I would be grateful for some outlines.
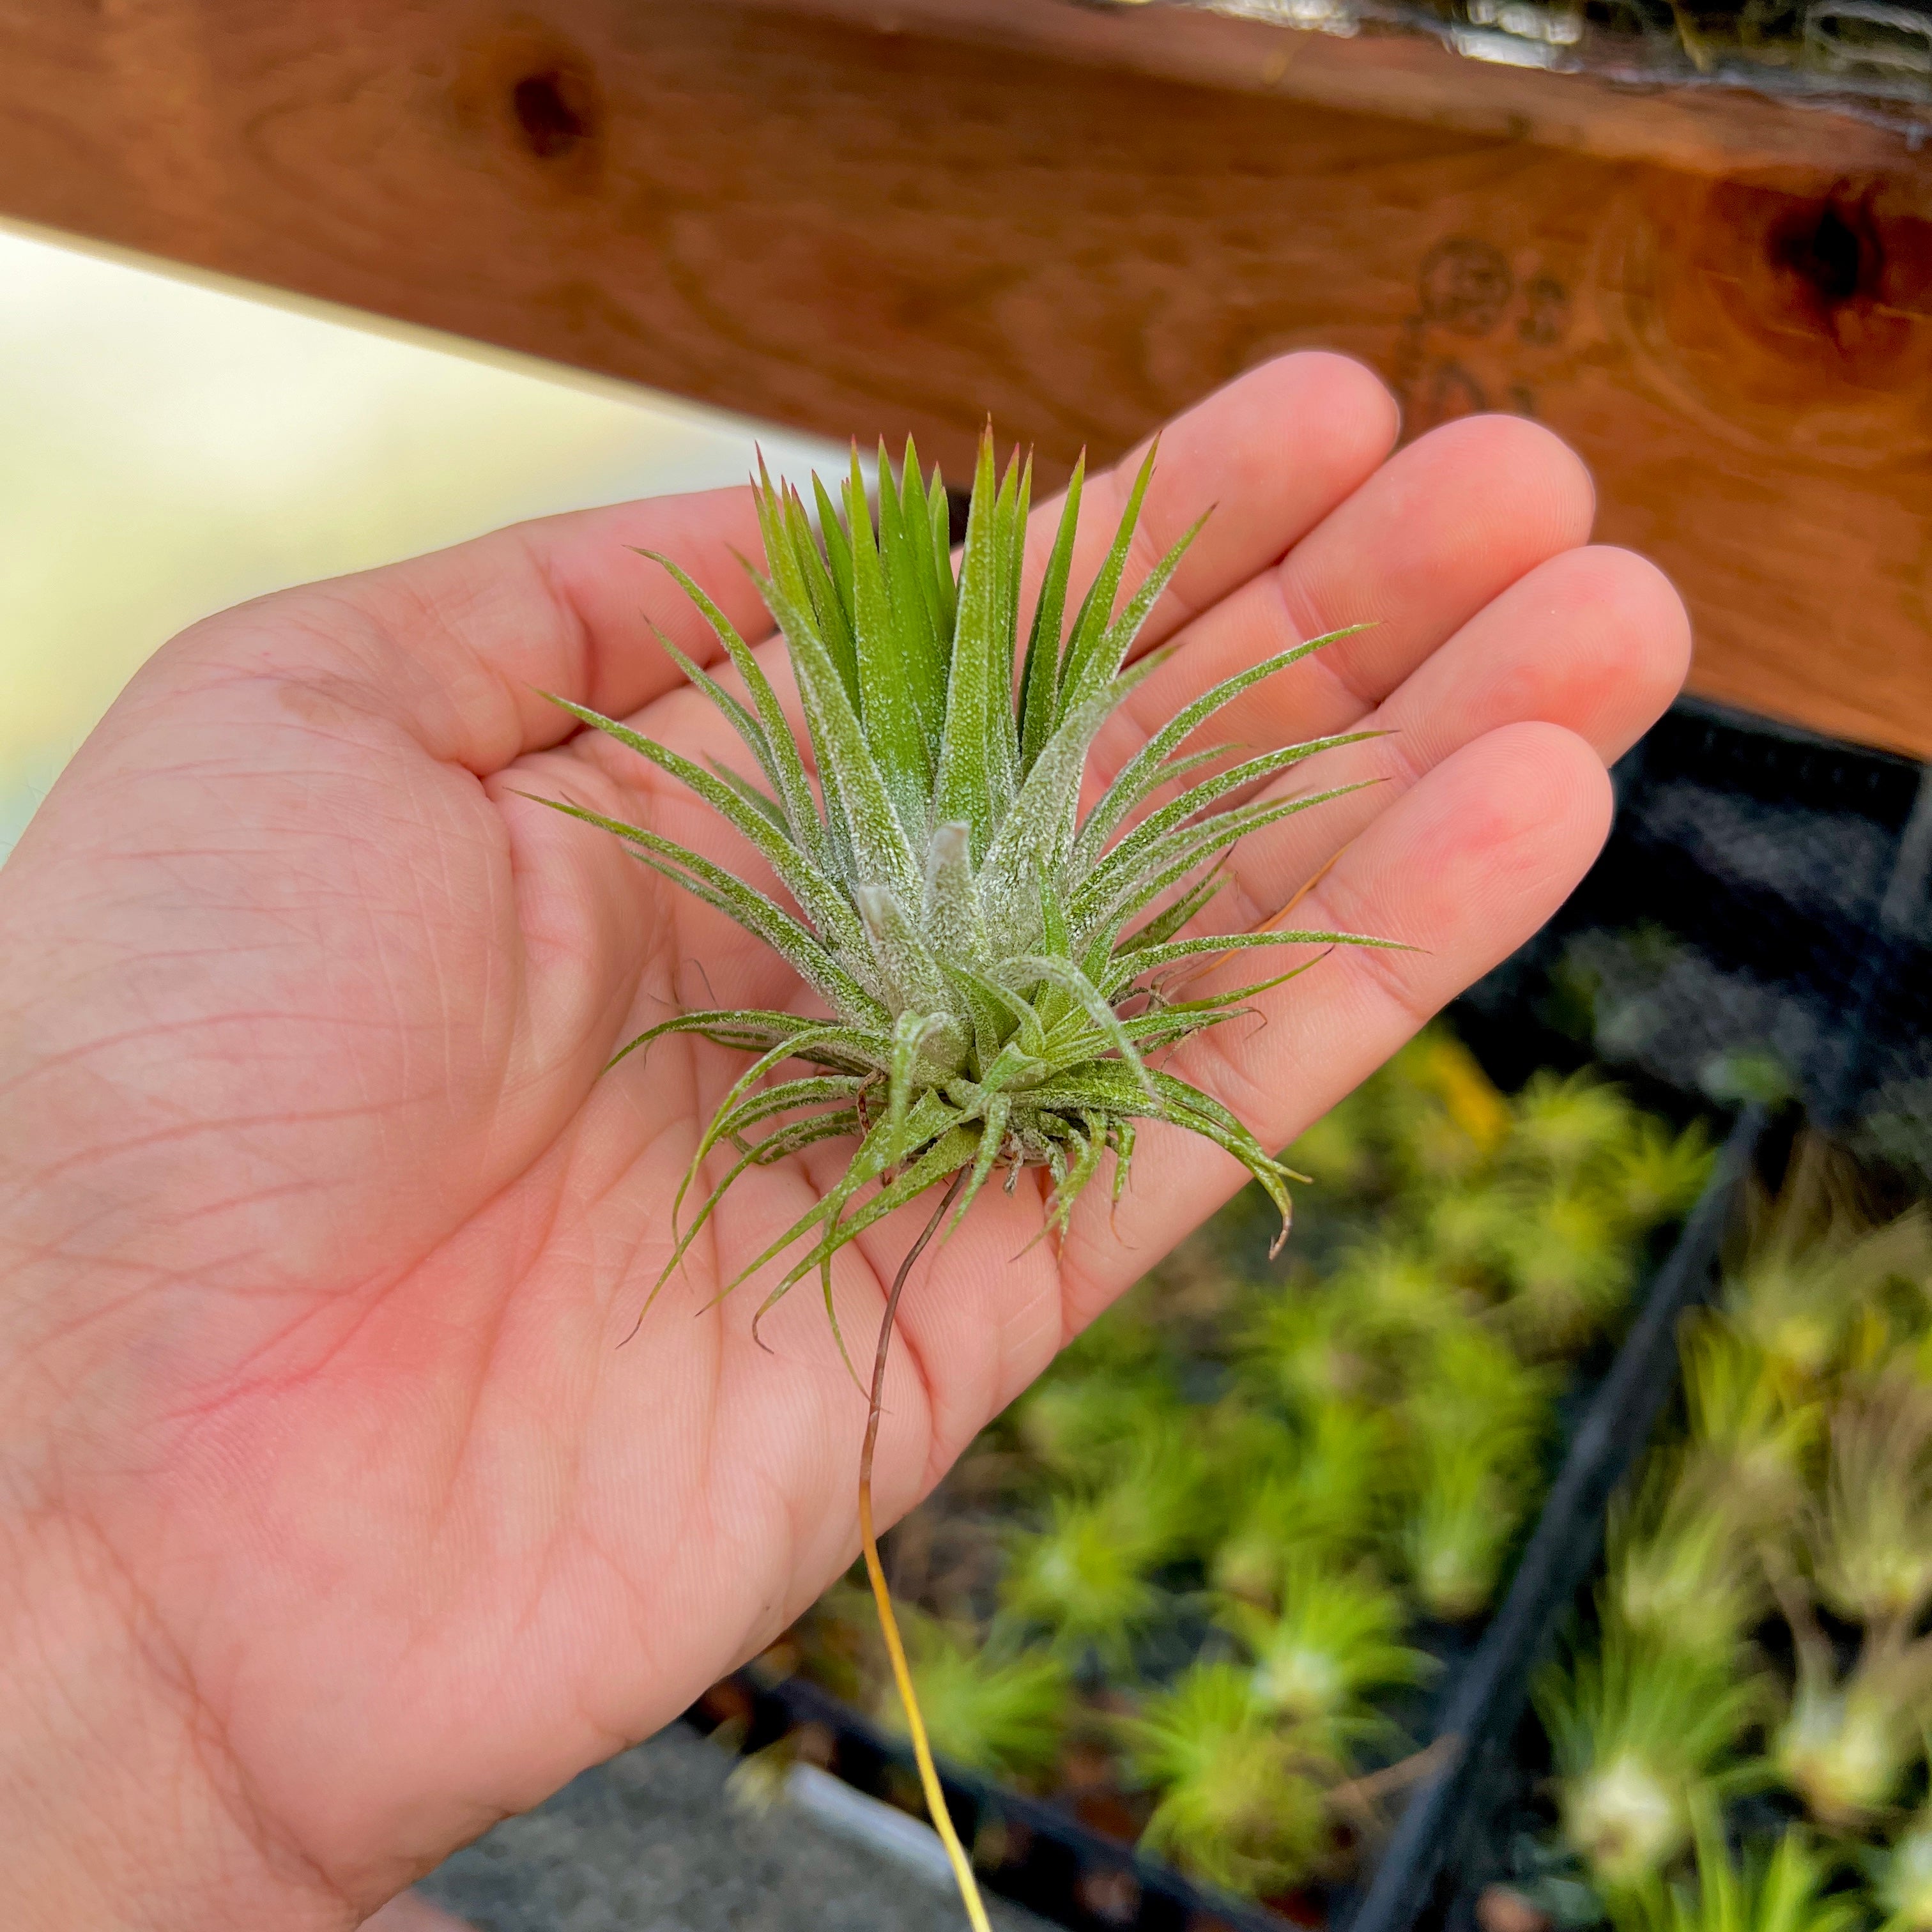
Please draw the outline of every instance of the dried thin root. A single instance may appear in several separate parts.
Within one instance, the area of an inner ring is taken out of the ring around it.
[[[990,1924],[968,1857],[950,1819],[916,1698],[878,1548],[872,1505],[872,1474],[881,1412],[884,1375],[898,1300],[914,1265],[958,1195],[968,1171],[962,1168],[898,1270],[882,1319],[870,1395],[869,1414],[859,1470],[858,1508],[864,1558],[897,1689],[905,1714],[929,1816],[947,1854],[973,1932],[991,1932]]]

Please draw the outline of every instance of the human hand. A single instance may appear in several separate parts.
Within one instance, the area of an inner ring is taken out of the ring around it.
[[[827,1167],[808,1157],[747,1175],[630,1346],[619,1349],[671,1246],[667,1207],[699,1130],[743,1059],[681,1039],[598,1078],[616,1045],[686,1004],[784,1005],[798,993],[781,962],[595,832],[520,795],[564,796],[758,871],[706,808],[536,694],[550,688],[695,754],[731,755],[716,717],[650,641],[639,605],[700,662],[716,651],[675,586],[626,545],[676,556],[753,637],[769,627],[731,551],[758,551],[748,493],[738,490],[552,518],[394,568],[271,597],[199,625],[156,655],[80,751],[0,873],[0,1840],[23,1926],[349,1925],[457,1844],[662,1723],[781,1630],[854,1557],[856,1461],[866,1416],[812,1293],[784,1301],[750,1338],[758,1285],[716,1304],[712,1293],[812,1200]],[[1226,735],[1272,744],[1371,724],[1394,734],[1322,755],[1320,781],[1387,780],[1238,847],[1216,924],[1256,926],[1320,872],[1298,922],[1406,940],[1414,952],[1345,949],[1261,1002],[1268,1019],[1198,1036],[1174,1063],[1275,1146],[1286,1142],[1552,912],[1598,849],[1610,808],[1605,770],[1675,692],[1688,650],[1682,608],[1649,566],[1585,543],[1592,500],[1581,466],[1545,431],[1508,418],[1455,422],[1388,459],[1394,406],[1358,366],[1305,354],[1252,373],[1170,429],[1144,519],[1142,568],[1210,501],[1220,506],[1142,640],[1178,645],[1096,747],[1101,777],[1193,692],[1304,635],[1377,620],[1231,706]],[[1241,1170],[1210,1144],[1152,1125],[1118,1210],[1094,1189],[1056,1255],[1033,1190],[988,1196],[918,1274],[902,1307],[877,1479],[882,1516],[900,1514],[1075,1332],[1233,1190]],[[834,1272],[844,1331],[869,1336],[920,1207],[844,1250]],[[1090,573],[1126,484],[1100,478],[1083,526]]]

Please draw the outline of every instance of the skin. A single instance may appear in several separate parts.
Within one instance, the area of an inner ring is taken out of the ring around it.
[[[680,1005],[796,1001],[782,964],[595,832],[520,795],[567,796],[749,866],[710,814],[604,739],[578,736],[534,686],[598,706],[686,750],[724,752],[720,728],[648,638],[640,608],[702,662],[718,655],[673,586],[626,544],[676,554],[754,638],[770,629],[731,553],[758,551],[748,494],[731,490],[559,517],[382,571],[274,596],[197,625],[154,657],[73,760],[0,874],[0,1863],[20,1927],[346,1928],[471,1836],[654,1729],[784,1628],[855,1556],[854,1468],[866,1415],[809,1288],[749,1332],[758,1286],[714,1304],[715,1288],[812,1199],[840,1157],[833,1150],[751,1178],[624,1347],[670,1242],[666,1204],[700,1125],[742,1059],[682,1040],[598,1077],[616,1046]],[[1101,779],[1187,694],[1264,651],[1364,617],[1379,622],[1245,698],[1224,735],[1276,743],[1372,721],[1394,734],[1323,758],[1298,782],[1387,781],[1241,848],[1217,926],[1258,922],[1322,870],[1297,919],[1409,941],[1414,952],[1340,951],[1174,1063],[1282,1144],[1550,914],[1599,849],[1611,809],[1605,769],[1670,700],[1688,662],[1682,607],[1648,564],[1586,543],[1592,494],[1579,461],[1543,430],[1509,418],[1460,421],[1394,455],[1396,407],[1372,376],[1340,358],[1300,354],[1253,371],[1168,430],[1137,571],[1212,500],[1221,505],[1149,630],[1178,649],[1097,749]],[[900,1515],[1070,1338],[1237,1186],[1240,1170],[1206,1142],[1150,1128],[1124,1201],[1092,1190],[1062,1253],[1041,1242],[1037,1191],[994,1192],[915,1274],[904,1305],[878,1466],[881,1516]],[[838,1311],[865,1354],[916,1207],[840,1257]],[[1092,484],[1084,567],[1096,562],[1126,484],[1118,472]]]

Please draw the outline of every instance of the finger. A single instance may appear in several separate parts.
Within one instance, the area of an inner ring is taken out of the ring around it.
[[[1588,868],[1608,831],[1611,802],[1607,776],[1596,751],[1572,733],[1545,723],[1496,730],[1456,753],[1376,820],[1304,902],[1310,925],[1402,940],[1413,952],[1338,947],[1308,974],[1256,1000],[1255,1018],[1237,1019],[1190,1041],[1169,1066],[1232,1108],[1270,1149],[1284,1145],[1358,1084],[1457,993],[1523,943],[1554,911]],[[1239,1165],[1210,1144],[1177,1130],[1149,1125],[1124,1198],[1112,1214],[1098,1185],[1078,1204],[1066,1261],[1068,1332],[1076,1331],[1237,1188],[1246,1177]]]
[[[289,592],[221,615],[181,640],[189,655],[238,658],[250,670],[307,687],[311,704],[399,724],[434,757],[487,776],[524,752],[560,742],[579,728],[539,694],[547,690],[619,716],[683,681],[650,633],[653,622],[700,663],[722,656],[705,621],[666,572],[634,553],[642,548],[674,556],[750,637],[762,637],[771,627],[736,555],[757,557],[760,543],[750,490],[742,488],[655,499],[537,520],[399,564]]]
[[[1255,687],[1214,718],[1207,735],[1261,748],[1349,729],[1490,600],[1543,561],[1586,542],[1594,512],[1594,494],[1582,462],[1551,433],[1516,418],[1466,418],[1438,430],[1400,452],[1290,550],[1277,568],[1262,572],[1190,622],[1178,636],[1174,656],[1125,702],[1096,746],[1096,765],[1110,773],[1186,703],[1225,678],[1304,641],[1350,625],[1370,625]]]
[[[1173,421],[1160,433],[1160,453],[1123,577],[1129,591],[1204,512],[1212,512],[1141,634],[1138,650],[1154,649],[1198,612],[1211,608],[1276,561],[1372,475],[1394,445],[1400,415],[1388,388],[1365,366],[1336,354],[1310,351],[1282,356],[1244,374]],[[1070,608],[1107,554],[1151,437],[1085,485],[1071,575]],[[1064,493],[1034,512],[1028,527],[1023,604],[1030,609],[1058,529]]]
[[[1493,600],[1360,722],[1360,728],[1389,735],[1322,754],[1294,770],[1276,788],[1281,796],[1366,782],[1371,788],[1324,804],[1259,831],[1235,847],[1228,866],[1232,889],[1210,905],[1203,930],[1250,930],[1274,916],[1334,855],[1427,774],[1466,746],[1508,725],[1544,722],[1564,727],[1589,744],[1606,765],[1623,754],[1661,714],[1681,688],[1690,662],[1690,623],[1681,600],[1663,573],[1634,554],[1604,546],[1568,551],[1541,565]],[[1208,991],[1204,979],[1190,994]]]

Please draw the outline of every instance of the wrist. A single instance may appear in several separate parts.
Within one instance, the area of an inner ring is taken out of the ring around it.
[[[274,1926],[279,1932],[343,1932],[362,1916],[256,1811],[215,1722],[176,1666],[172,1644],[142,1606],[141,1593],[105,1547],[65,1522],[37,1529],[0,1528],[0,1855],[8,1886],[9,1924],[36,1932],[223,1932],[223,1928]]]

